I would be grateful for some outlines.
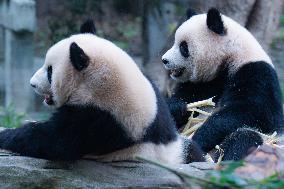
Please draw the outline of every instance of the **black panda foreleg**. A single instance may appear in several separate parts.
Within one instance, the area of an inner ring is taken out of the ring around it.
[[[259,133],[251,129],[247,128],[239,128],[238,130],[234,132],[229,136],[220,144],[220,147],[223,151],[224,155],[222,159],[223,160],[233,160],[237,161],[242,159],[248,155],[259,146],[263,144],[263,140]],[[217,150],[214,155],[215,162],[216,160],[217,162],[219,155],[220,157],[220,151]]]
[[[6,149],[24,156],[28,156],[32,157],[48,159],[53,160],[74,160],[79,158],[82,154],[83,146],[82,141],[82,137],[79,130],[74,127],[69,127],[67,128],[58,126],[49,122],[35,123],[37,122],[30,122],[19,128],[13,129],[7,129],[1,132],[0,133],[0,149]]]
[[[192,138],[201,148],[204,152],[208,152],[215,148],[215,146],[221,144],[222,141],[228,136],[239,128],[244,127],[244,125],[241,121],[244,119],[243,116],[247,116],[247,114],[243,112],[239,112],[233,107],[229,107],[221,110],[215,113],[207,119],[205,123],[197,130]]]

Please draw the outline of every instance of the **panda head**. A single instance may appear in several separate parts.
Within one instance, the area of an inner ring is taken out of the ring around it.
[[[99,37],[94,34],[95,31],[93,22],[87,21],[81,28],[81,33],[69,37],[58,42],[49,49],[46,55],[44,64],[33,76],[30,81],[31,85],[37,93],[45,97],[44,102],[46,105],[57,108],[63,105],[80,105],[91,104],[95,101],[98,103],[104,103],[108,100],[113,103],[116,94],[118,99],[122,88],[121,86],[125,80],[122,76],[123,67],[127,64],[128,70],[141,77],[138,73],[138,68],[129,56],[125,52],[109,41]],[[119,100],[123,103],[123,98]],[[135,80],[136,76],[132,78]]]
[[[181,25],[177,30],[175,34],[175,41],[173,46],[164,54],[162,58],[165,68],[169,70],[172,78],[182,82],[190,81],[193,82],[204,82],[209,81],[215,78],[222,66],[228,66],[230,73],[234,72],[242,65],[249,62],[262,60],[270,64],[272,64],[270,59],[256,40],[246,29],[228,17],[221,15],[217,9],[211,8],[207,14],[194,15]]]
[[[71,94],[77,93],[76,88],[84,91],[86,96],[88,96],[88,92],[87,89],[81,89],[88,86],[81,86],[87,78],[88,72],[88,68],[91,62],[93,57],[89,56],[81,46],[86,46],[87,42],[81,39],[85,38],[85,37],[91,41],[95,39],[95,27],[92,21],[89,20],[81,26],[81,34],[74,35],[57,43],[50,48],[47,52],[44,65],[34,74],[30,81],[31,85],[37,93],[45,97],[44,102],[47,106],[59,107],[66,103],[73,96]],[[87,49],[88,53],[91,49]]]

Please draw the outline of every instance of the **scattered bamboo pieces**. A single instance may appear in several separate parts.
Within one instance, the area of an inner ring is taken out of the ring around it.
[[[187,110],[192,112],[190,117],[189,118],[187,123],[181,133],[183,134],[181,135],[189,136],[193,134],[197,129],[201,127],[201,126],[211,114],[211,113],[205,111],[200,109],[202,107],[215,107],[215,103],[213,102],[213,98],[215,97],[213,97],[206,100],[199,101],[187,104]],[[197,117],[193,117],[193,116],[195,112],[196,112],[202,115],[202,116]]]

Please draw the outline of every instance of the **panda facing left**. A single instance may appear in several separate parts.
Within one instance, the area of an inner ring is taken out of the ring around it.
[[[146,78],[132,59],[122,50],[109,41],[95,35],[95,26],[93,21],[89,20],[81,26],[80,34],[76,34],[60,41],[51,47],[47,52],[44,65],[35,73],[30,82],[36,93],[45,97],[44,103],[48,106],[55,107],[56,111],[49,120],[41,122],[29,122],[19,128],[3,130],[0,134],[0,149],[6,149],[21,155],[52,160],[77,160],[87,155],[99,161],[113,161],[130,160],[137,156],[142,156],[168,163],[186,163],[203,159],[198,147],[190,141],[179,136],[175,128],[175,124],[165,102],[154,85]]]

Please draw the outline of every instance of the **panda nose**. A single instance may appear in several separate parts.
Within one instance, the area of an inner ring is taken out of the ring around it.
[[[162,59],[163,64],[167,65],[169,62],[167,59]]]
[[[31,83],[30,85],[34,88],[36,88],[36,85],[35,85]]]

